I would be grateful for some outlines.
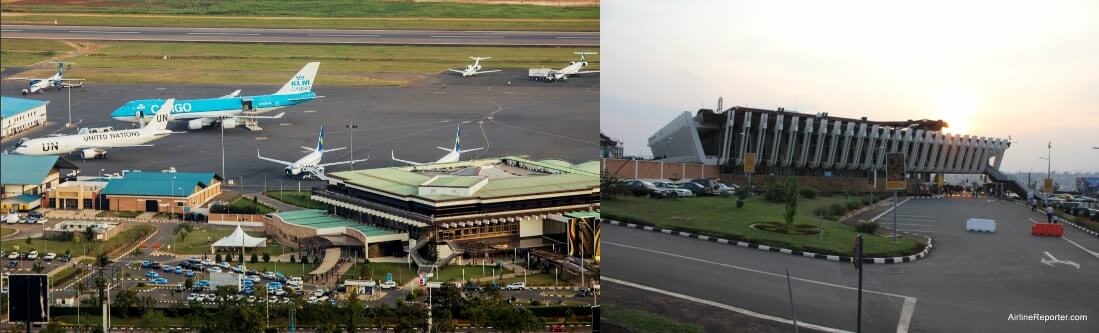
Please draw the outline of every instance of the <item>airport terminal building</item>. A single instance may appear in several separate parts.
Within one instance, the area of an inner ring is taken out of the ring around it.
[[[946,123],[932,120],[872,121],[864,117],[856,119],[831,116],[827,113],[806,114],[782,109],[772,110],[744,107],[733,107],[722,111],[702,109],[693,114],[685,111],[649,137],[648,144],[655,159],[668,162],[684,162],[718,166],[722,174],[735,175],[743,173],[745,163],[754,163],[756,174],[815,177],[865,177],[874,170],[884,170],[884,153],[902,152],[906,157],[906,169],[909,176],[929,181],[931,174],[989,174],[994,180],[1006,179],[998,170],[1010,142],[1004,139],[942,133]]]
[[[523,157],[508,157],[402,167],[395,167],[330,173],[327,187],[314,189],[312,199],[326,204],[329,213],[354,221],[405,234],[411,239],[424,240],[433,238],[460,248],[517,248],[522,243],[534,248],[543,244],[545,235],[565,235],[568,224],[562,216],[569,213],[598,211],[600,198],[599,161],[594,161],[576,165],[560,160],[529,160]]]

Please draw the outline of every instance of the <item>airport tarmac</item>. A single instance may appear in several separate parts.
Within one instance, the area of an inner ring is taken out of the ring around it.
[[[407,87],[325,87],[323,66],[313,90],[324,97],[304,104],[268,113],[287,112],[283,118],[259,120],[262,131],[253,132],[243,128],[225,129],[224,134],[225,170],[221,170],[221,131],[216,127],[199,130],[187,130],[185,121],[172,122],[170,129],[188,132],[153,141],[154,147],[114,148],[104,160],[81,160],[76,153],[65,156],[82,168],[82,176],[131,170],[159,171],[174,167],[179,171],[213,171],[239,184],[227,188],[238,189],[242,175],[247,192],[256,192],[266,179],[269,188],[277,188],[281,179],[288,189],[296,187],[298,180],[286,178],[281,165],[260,160],[255,157],[257,149],[266,157],[294,161],[306,154],[300,146],[315,147],[320,125],[326,126],[325,147],[350,147],[353,139],[345,126],[353,123],[359,125],[354,134],[354,158],[359,159],[369,156],[371,160],[354,164],[357,169],[401,165],[390,159],[390,149],[401,159],[426,162],[434,161],[445,153],[435,147],[452,147],[456,125],[463,123],[462,144],[464,149],[481,147],[485,149],[462,155],[463,160],[514,155],[528,155],[534,159],[564,159],[575,163],[597,159],[599,104],[599,75],[577,77],[561,82],[540,82],[526,79],[526,70],[511,70],[469,78],[440,74]],[[85,88],[74,88],[71,93],[73,121],[86,128],[109,126],[119,129],[135,125],[109,118],[111,112],[129,100],[149,98],[214,98],[242,88],[242,96],[268,94],[278,89],[282,82],[272,82],[272,86],[238,86],[88,83]],[[30,138],[42,137],[52,133],[74,134],[76,129],[64,129],[67,116],[67,91],[51,90],[26,97],[48,100],[48,124],[19,136]],[[351,148],[324,155],[323,163],[351,159]],[[0,90],[3,95],[17,96],[24,85],[7,81]],[[17,137],[0,144],[2,151],[12,150],[18,141]],[[328,172],[349,170],[349,165],[330,167]],[[302,182],[302,188],[319,183]]]

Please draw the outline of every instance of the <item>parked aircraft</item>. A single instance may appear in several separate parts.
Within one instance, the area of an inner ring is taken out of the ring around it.
[[[583,71],[582,69],[588,66],[588,62],[586,60],[585,55],[594,55],[599,53],[593,52],[574,52],[574,54],[580,55],[580,60],[575,62],[570,62],[569,65],[559,70],[550,70],[546,75],[545,80],[552,81],[563,80],[567,80],[569,76],[575,76],[580,74],[597,73],[600,71]]]
[[[113,130],[108,127],[94,130],[82,129],[78,134],[53,136],[22,141],[16,149],[15,153],[26,155],[49,155],[64,154],[79,151],[82,159],[99,158],[106,158],[108,149],[112,148],[153,146],[149,142],[162,138],[174,132],[167,129],[168,115],[173,106],[174,99],[167,99],[148,123],[137,129]]]
[[[232,128],[255,119],[280,119],[285,113],[269,116],[260,116],[260,114],[290,106],[301,104],[324,96],[317,96],[311,89],[320,64],[319,62],[309,62],[277,91],[269,95],[248,96],[238,97],[241,91],[237,90],[227,95],[217,98],[189,100],[178,100],[170,115],[170,120],[187,120],[187,128],[193,130],[200,129],[218,123],[224,128]],[[112,118],[129,122],[138,122],[136,115],[147,110],[155,112],[163,100],[158,99],[130,100],[110,114]]]
[[[324,175],[325,167],[352,163],[366,161],[369,157],[365,159],[327,163],[320,163],[324,153],[345,149],[346,147],[324,150],[324,131],[322,125],[317,143],[316,148],[304,147],[300,147],[308,151],[307,155],[293,162],[284,161],[267,157],[261,156],[257,148],[257,157],[260,159],[280,164],[285,166],[284,170],[286,175],[291,177],[301,175],[304,179],[316,178],[314,179],[327,180]]]
[[[83,79],[63,78],[65,69],[65,62],[50,62],[57,64],[57,72],[51,76],[45,79],[23,78],[11,78],[9,79],[22,80],[28,80],[29,87],[21,90],[21,95],[27,95],[30,93],[38,93],[49,87],[54,87],[58,90],[67,87],[79,87],[83,85]],[[71,64],[69,64],[69,68],[71,68]]]
[[[491,59],[493,57],[468,57],[476,62],[466,66],[464,70],[449,69],[449,71],[458,73],[462,75],[463,77],[476,76],[476,75],[502,71],[500,70],[496,70],[480,71],[482,67],[479,62],[483,60]]]
[[[394,151],[391,151],[391,159],[398,162],[413,165],[417,165],[454,162],[459,161],[462,153],[470,152],[483,149],[482,147],[464,150],[461,149],[460,138],[460,134],[461,130],[459,125],[454,141],[454,144],[452,148],[436,147],[447,152],[444,156],[432,163],[426,163],[397,159]]]

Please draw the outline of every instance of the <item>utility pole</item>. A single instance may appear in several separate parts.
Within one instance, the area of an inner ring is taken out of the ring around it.
[[[863,284],[863,272],[862,268],[863,246],[863,240],[862,235],[856,235],[855,242],[855,255],[853,259],[855,268],[858,272],[858,289],[857,312],[857,325],[856,332],[861,333],[861,324]]]
[[[68,121],[66,124],[66,128],[71,127],[73,126],[71,114],[71,86],[70,86],[66,88],[68,93],[67,95],[68,100],[67,104],[68,110]]]
[[[358,128],[359,127],[355,124],[344,125],[349,130],[350,138],[350,159],[351,161],[350,166],[351,170],[354,170],[354,166],[355,162],[354,157],[354,150],[353,141],[354,129]]]
[[[222,122],[219,127],[220,127],[221,154],[221,175],[223,179],[228,179],[225,168],[225,156],[224,133],[224,125]],[[224,121],[224,118],[221,120]]]
[[[792,318],[793,322],[794,332],[797,333],[798,331],[798,324],[796,314],[796,309],[793,297],[791,282],[788,268],[786,268],[786,280],[788,287],[788,292],[790,304]]]

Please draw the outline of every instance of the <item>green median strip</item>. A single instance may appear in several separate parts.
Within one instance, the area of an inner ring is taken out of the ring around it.
[[[619,326],[626,329],[631,332],[662,333],[699,333],[704,332],[703,328],[697,325],[677,322],[661,315],[653,313],[604,304],[602,307],[601,319],[613,325]]]

